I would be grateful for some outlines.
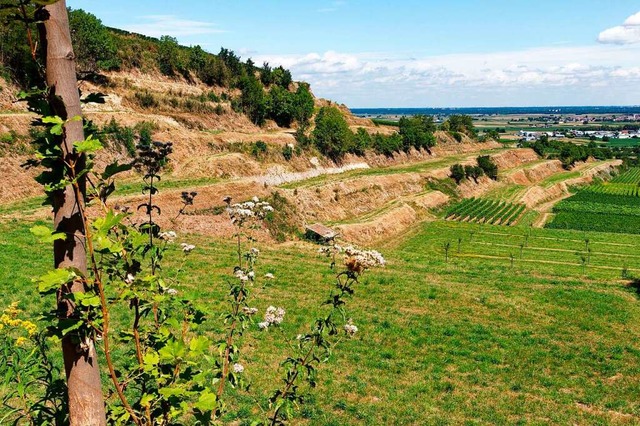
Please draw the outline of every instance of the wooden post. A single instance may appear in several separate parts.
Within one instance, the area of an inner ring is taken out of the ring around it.
[[[39,27],[43,51],[46,55],[46,80],[50,91],[50,104],[55,114],[66,120],[82,115],[77,83],[75,60],[71,40],[67,9],[65,0],[61,0],[43,8],[43,22]],[[97,355],[94,341],[90,339],[79,343],[69,335],[62,340],[62,348],[68,388],[70,425],[106,425],[106,418]],[[73,267],[85,273],[87,269],[87,259],[84,220],[83,215],[84,208],[85,182],[80,182],[81,191],[78,197],[71,185],[53,194],[54,227],[56,231],[66,233],[67,239],[54,242],[54,260],[56,268]],[[82,121],[72,121],[65,125],[64,134],[60,141],[64,158],[69,162],[75,161],[80,171],[84,166],[84,158],[73,153],[73,142],[85,140]],[[74,307],[64,296],[70,292],[85,292],[84,284],[79,281],[63,288],[58,297],[58,309],[62,317],[74,317]]]

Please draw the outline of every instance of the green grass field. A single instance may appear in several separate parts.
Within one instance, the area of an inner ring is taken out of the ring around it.
[[[299,413],[293,424],[333,425],[514,424],[640,424],[640,327],[640,298],[620,277],[623,266],[640,275],[640,255],[637,237],[627,235],[497,226],[438,221],[418,226],[407,239],[379,246],[388,261],[388,268],[369,272],[348,310],[360,330],[356,338],[341,343],[329,362],[321,367],[319,384]],[[325,258],[318,258],[311,244],[262,245],[261,272],[273,272],[277,280],[259,293],[254,304],[262,309],[271,304],[285,307],[287,313],[281,334],[292,337],[306,328],[316,315],[333,279]],[[4,295],[2,306],[18,299],[22,308],[34,313],[54,302],[40,299],[30,278],[43,272],[52,263],[48,247],[39,246],[28,232],[29,223],[16,221],[0,224],[0,287]],[[212,335],[221,332],[218,318],[226,288],[222,278],[231,271],[234,259],[231,241],[212,241],[197,235],[186,235],[183,239],[199,246],[189,259],[179,290],[197,298],[211,317],[204,330]],[[246,375],[252,381],[253,395],[267,396],[275,385],[277,364],[285,358],[286,346],[278,330],[262,333],[254,330],[244,338]],[[225,423],[259,411],[259,401],[240,391],[232,395]],[[590,265],[582,266],[578,254],[585,251],[585,238],[589,238]],[[451,242],[449,262],[444,263],[444,243]]]

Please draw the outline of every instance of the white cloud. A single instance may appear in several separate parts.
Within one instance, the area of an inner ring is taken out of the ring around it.
[[[640,46],[615,46],[595,45],[581,47],[555,46],[517,51],[442,55],[419,58],[407,58],[379,53],[365,53],[351,54],[332,51],[301,55],[259,56],[255,58],[257,64],[265,61],[291,69],[294,78],[310,82],[317,95],[355,106],[442,106],[588,104],[636,104],[640,98],[640,74],[636,59],[640,53]]]
[[[153,37],[159,37],[165,35],[176,37],[184,37],[198,35],[213,34],[225,32],[212,23],[208,22],[182,19],[173,15],[147,15],[139,18],[144,22],[124,26],[124,29],[128,31],[142,34]]]
[[[625,26],[640,26],[640,12],[639,12],[635,14],[626,19],[624,23],[622,24]]]
[[[622,25],[613,27],[605,30],[600,33],[597,40],[601,43],[616,44],[629,44],[640,43],[640,12],[639,12],[627,18]]]

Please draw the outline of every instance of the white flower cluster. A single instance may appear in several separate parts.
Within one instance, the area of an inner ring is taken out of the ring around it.
[[[330,246],[325,246],[318,249],[318,253],[321,254],[328,256],[326,257],[330,257],[333,255],[341,253],[344,249],[339,245],[335,244]]]
[[[255,315],[258,311],[258,309],[256,308],[246,307],[246,306],[242,308],[244,314],[251,316],[251,315]]]
[[[358,330],[358,328],[355,324],[354,326],[352,319],[349,319],[347,323],[344,325],[344,329],[346,333],[348,336],[352,336],[356,334]]]
[[[266,273],[264,276],[264,278],[269,279],[274,279],[274,274],[270,273]]]
[[[277,325],[281,324],[283,320],[286,313],[284,309],[279,307],[277,308],[273,306],[269,306],[266,311],[264,318],[264,322],[257,323],[260,329],[265,329],[272,325]]]
[[[226,210],[230,217],[232,223],[237,224],[241,224],[250,219],[256,218],[259,219],[263,218],[268,212],[272,212],[274,209],[268,202],[259,200],[258,197],[253,197],[251,201],[247,201],[242,203],[230,204],[231,198],[227,196],[224,200],[228,205]]]
[[[349,246],[344,248],[345,258],[345,265],[351,270],[355,272],[361,272],[367,269],[384,266],[386,262],[383,256],[378,251],[372,250],[362,250]]]
[[[238,363],[234,363],[233,366],[233,372],[237,374],[244,372],[244,367],[243,365]]]
[[[177,234],[173,231],[169,231],[167,232],[163,232],[159,233],[158,237],[163,240],[170,242],[172,242],[177,236]]]
[[[383,256],[378,251],[372,250],[364,250],[358,249],[352,246],[343,247],[339,245],[335,244],[334,245],[322,247],[317,252],[330,257],[344,252],[344,262],[349,270],[359,273],[367,269],[380,266],[384,266],[386,262]]]
[[[190,253],[190,252],[196,248],[196,246],[194,245],[189,244],[185,243],[181,243],[181,247],[183,252],[186,254]]]
[[[178,291],[176,289],[170,288],[166,290],[166,293],[170,295],[174,296],[178,294]]]
[[[235,270],[234,275],[236,277],[241,281],[245,282],[251,280],[249,279],[253,280],[254,274],[251,270],[249,273],[245,273],[242,269],[239,268]]]

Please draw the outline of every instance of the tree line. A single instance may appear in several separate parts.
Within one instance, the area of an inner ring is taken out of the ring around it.
[[[387,156],[391,156],[399,152],[408,152],[413,148],[417,150],[425,150],[430,153],[436,142],[435,131],[440,130],[449,132],[458,142],[462,141],[462,134],[472,138],[477,138],[478,134],[473,124],[472,117],[464,115],[452,115],[438,127],[432,116],[418,115],[401,118],[397,124],[399,132],[389,135],[385,135],[378,133],[371,135],[364,128],[359,128],[356,132],[352,132],[341,111],[335,106],[322,107],[315,118],[315,127],[309,140],[302,139],[303,145],[313,143],[318,150],[325,155],[335,160],[339,160],[346,154],[364,155],[366,150],[371,149],[377,153]],[[493,138],[494,134],[481,140],[488,140]]]

